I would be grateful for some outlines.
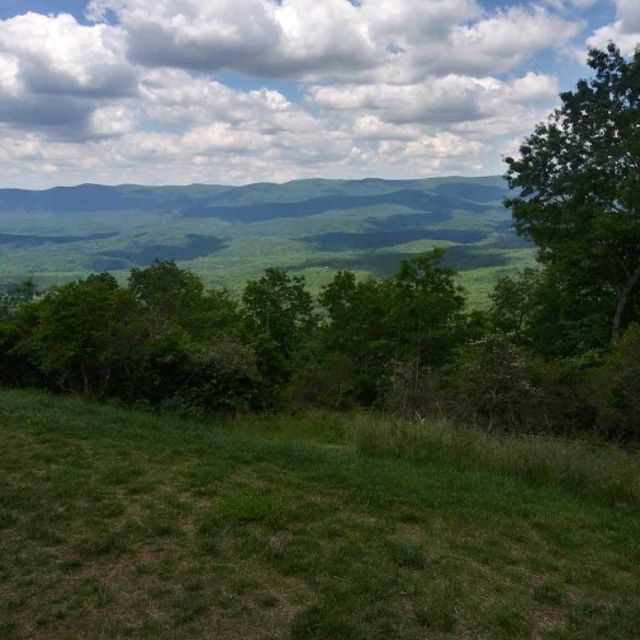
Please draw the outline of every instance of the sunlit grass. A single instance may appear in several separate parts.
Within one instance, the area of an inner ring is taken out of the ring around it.
[[[414,425],[368,416],[323,414],[242,418],[219,425],[200,424],[27,392],[0,392],[0,638],[84,639],[107,638],[282,638],[315,639],[459,638],[634,639],[640,626],[640,512],[633,489],[623,490],[623,482],[632,481],[634,460],[612,450],[592,451],[585,445],[557,445],[550,441],[518,442],[477,437],[439,425]],[[593,488],[586,486],[591,463]]]

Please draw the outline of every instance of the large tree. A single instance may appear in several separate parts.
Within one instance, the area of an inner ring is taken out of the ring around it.
[[[508,158],[507,182],[519,194],[506,202],[512,209],[516,227],[519,233],[530,238],[538,245],[540,262],[550,265],[559,277],[564,277],[577,298],[594,300],[599,307],[595,312],[608,314],[612,341],[617,342],[625,326],[632,318],[632,311],[640,296],[640,49],[627,61],[611,43],[605,51],[594,49],[589,53],[589,66],[596,72],[591,80],[581,80],[574,90],[561,94],[561,106],[522,143],[519,158]]]
[[[101,397],[109,394],[111,387],[120,385],[131,358],[132,349],[143,339],[141,308],[129,290],[120,288],[112,274],[91,274],[87,279],[66,284],[54,289],[39,301],[21,308],[15,320],[24,326],[28,322],[31,329],[20,331],[24,335],[13,351],[24,357],[52,380],[59,389],[89,396]]]
[[[311,334],[315,325],[312,297],[306,289],[306,282],[304,276],[290,276],[280,269],[268,268],[260,279],[249,281],[244,290],[242,298],[242,306],[245,322],[245,339],[255,353],[258,370],[269,391],[264,391],[264,395],[276,397],[283,384],[289,380],[292,373],[295,357]]]

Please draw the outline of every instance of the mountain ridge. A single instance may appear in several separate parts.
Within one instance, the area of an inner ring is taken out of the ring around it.
[[[509,191],[501,176],[400,179],[379,178],[345,179],[312,178],[283,182],[259,182],[246,185],[195,184],[189,185],[105,185],[90,183],[39,190],[0,188],[0,283],[32,275],[46,282],[62,281],[98,270],[111,270],[124,277],[129,268],[149,264],[154,258],[173,259],[202,275],[207,282],[237,288],[269,266],[305,274],[314,288],[326,282],[337,268],[354,268],[360,276],[383,275],[393,271],[400,259],[439,247],[445,248],[445,263],[466,273],[462,277],[478,292],[499,277],[531,262],[532,250],[513,232],[510,213],[502,204]],[[64,242],[58,238],[73,238],[73,242]]]

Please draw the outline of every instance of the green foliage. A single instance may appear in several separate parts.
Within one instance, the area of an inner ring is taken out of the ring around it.
[[[309,359],[304,362],[304,355],[300,360],[287,390],[288,399],[294,407],[301,407],[312,406],[336,410],[343,410],[352,406],[354,402],[355,384],[352,368],[352,363],[344,353],[332,352],[323,356]]]
[[[566,300],[560,311],[579,307],[579,313],[569,316],[568,326],[558,325],[557,339],[572,342],[574,354],[584,347],[585,330],[588,326],[591,349],[616,340],[637,311],[640,291],[640,175],[638,168],[640,149],[638,130],[640,123],[640,50],[627,62],[611,43],[606,51],[594,50],[590,51],[589,64],[595,72],[594,79],[580,81],[575,90],[561,94],[562,105],[522,143],[519,159],[507,158],[509,168],[506,177],[510,187],[520,191],[506,203],[512,208],[517,231],[532,239],[539,248],[539,259],[553,270],[553,277]],[[563,329],[573,330],[579,317],[583,322],[578,336],[565,335]]]
[[[517,343],[525,342],[525,337],[530,326],[534,309],[534,298],[540,277],[538,272],[530,268],[522,271],[515,277],[508,276],[499,280],[490,295],[491,305],[489,312],[489,319],[495,330],[506,335]]]
[[[395,354],[395,338],[388,324],[389,318],[390,282],[370,279],[358,282],[353,272],[339,272],[323,290],[319,297],[319,301],[327,315],[328,323],[323,327],[322,338],[324,349],[329,353],[343,353],[348,359],[353,373],[358,399],[365,403],[372,403],[387,388],[390,377],[390,364]]]
[[[386,409],[393,414],[410,419],[422,420],[425,416],[438,417],[445,415],[455,415],[455,403],[453,391],[446,383],[443,373],[436,369],[419,370],[413,360],[405,362],[397,363],[393,373],[392,384],[386,399]]]
[[[21,305],[34,299],[39,294],[38,289],[36,284],[32,278],[31,277],[19,284],[8,287],[6,292],[0,291],[0,319],[5,319],[14,314]]]
[[[298,276],[291,277],[282,270],[269,268],[259,280],[249,281],[246,286],[242,297],[244,320],[244,333],[248,342],[253,348],[256,354],[258,368],[266,384],[265,392],[273,398],[265,404],[271,404],[279,392],[278,388],[289,380],[291,373],[291,362],[295,354],[301,347],[314,325],[313,301],[311,295],[306,291],[304,277]]]
[[[531,406],[538,399],[539,391],[531,384],[524,355],[519,348],[500,335],[496,334],[487,336],[470,344],[464,350],[455,370],[455,388],[457,392],[457,407],[467,418],[486,426],[489,430],[495,426],[504,429],[520,428],[525,422]]]
[[[640,436],[640,324],[634,323],[627,330],[612,353],[607,357],[602,368],[595,373],[592,388],[592,392],[597,401],[598,410],[597,423],[600,430],[609,438],[623,442],[638,440]]]
[[[194,339],[201,340],[217,335],[233,332],[239,323],[238,307],[225,289],[214,289],[206,291],[202,280],[192,272],[180,268],[172,261],[155,261],[149,268],[132,268],[129,278],[129,288],[140,303],[146,308],[149,321],[155,324],[154,331],[161,331],[168,327],[177,325]]]
[[[147,269],[132,270],[128,287],[121,287],[110,274],[102,274],[55,288],[42,297],[32,300],[31,287],[23,288],[22,301],[3,307],[11,310],[0,323],[0,347],[3,353],[0,366],[0,382],[9,385],[37,385],[99,398],[112,398],[155,406],[170,405],[192,413],[232,412],[246,409],[252,400],[257,382],[253,353],[232,337],[243,329],[237,306],[224,290],[206,290],[196,275],[180,269],[173,262],[158,262]],[[11,300],[18,299],[14,291]]]
[[[34,325],[16,346],[14,350],[32,362],[62,390],[92,396],[108,396],[112,384],[117,384],[123,375],[131,346],[137,344],[142,332],[138,305],[130,291],[120,288],[113,276],[106,274],[88,276],[86,280],[63,285],[48,294],[33,307],[33,315],[27,310]]]
[[[547,358],[572,358],[586,352],[609,347],[610,317],[594,299],[599,295],[595,289],[586,289],[565,272],[559,272],[557,265],[546,265],[541,271],[526,269],[514,277],[506,277],[497,284],[491,296],[492,304],[488,312],[488,318],[494,331],[504,334],[511,340]]]
[[[529,379],[537,391],[535,404],[529,406],[529,415],[527,421],[536,432],[544,432],[573,437],[582,433],[592,432],[595,421],[595,404],[588,384],[589,376],[600,366],[601,354],[594,351],[577,358],[563,359],[544,359],[534,354],[527,353],[527,367]]]
[[[464,338],[462,334],[462,314],[465,303],[465,298],[461,290],[455,283],[453,270],[441,266],[443,255],[442,250],[435,250],[431,253],[402,261],[391,287],[389,305],[389,325],[397,335],[396,350],[396,358],[402,360],[412,359],[418,369],[428,366],[434,367],[440,366],[447,362],[453,350]]]
[[[23,337],[33,326],[33,306],[27,309],[27,303],[33,300],[39,293],[33,280],[29,279],[19,285],[10,287],[5,293],[0,292],[0,385],[10,386],[19,380],[31,386],[46,386],[46,383],[39,374],[37,367],[24,357],[19,355],[15,350]]]
[[[241,344],[230,340],[225,340],[203,346],[190,353],[185,369],[185,377],[174,396],[164,403],[164,407],[172,407],[185,414],[199,416],[209,414],[230,414],[250,410],[258,385],[258,376],[253,353]]]
[[[304,277],[298,276],[291,277],[282,270],[269,268],[259,280],[249,281],[245,288],[242,298],[249,333],[267,335],[287,357],[294,353],[303,341],[308,329],[313,325],[313,303],[311,295],[306,291]]]
[[[130,402],[177,408],[192,413],[225,413],[254,408],[276,408],[286,399],[297,406],[308,404],[339,409],[356,402],[383,407],[394,380],[394,371],[407,362],[415,382],[425,370],[445,365],[459,345],[482,329],[481,315],[464,313],[465,296],[455,282],[455,271],[441,265],[444,253],[437,251],[403,261],[394,278],[359,280],[353,272],[339,272],[318,298],[325,315],[321,321],[303,277],[268,268],[260,279],[247,282],[240,306],[223,290],[207,290],[196,275],[180,268],[173,262],[155,262],[151,267],[133,269],[124,288],[108,273],[59,286],[40,299],[15,305],[15,313],[0,323],[1,344],[9,360],[17,357],[45,378],[45,386],[96,397],[111,397]],[[9,366],[2,375],[6,384],[25,385],[27,376],[21,373],[13,377]]]
[[[358,282],[352,272],[339,272],[331,283],[324,288],[318,300],[328,315],[328,324],[321,333],[328,351],[344,353],[351,361],[359,397],[363,402],[383,401],[393,382],[393,374],[399,363],[411,362],[415,378],[427,367],[443,366],[466,337],[466,319],[463,313],[465,302],[464,293],[456,286],[453,271],[440,265],[444,254],[437,250],[430,253],[403,261],[394,277],[382,281],[370,279]]]
[[[592,429],[597,409],[585,389],[585,378],[599,366],[597,351],[585,352],[590,328],[568,321],[569,307],[547,269],[540,274],[528,270],[515,279],[505,279],[497,286],[489,313],[465,312],[465,295],[455,284],[455,273],[441,265],[442,253],[435,251],[403,262],[394,278],[359,280],[353,272],[339,272],[318,297],[323,314],[317,314],[303,279],[272,269],[260,279],[248,283],[240,306],[223,290],[207,290],[198,277],[169,262],[157,262],[147,269],[135,269],[124,288],[109,274],[95,275],[36,296],[29,285],[5,298],[0,327],[0,384],[41,387],[197,415],[230,414],[289,406],[347,409],[356,405],[372,406],[409,417],[450,416],[491,428],[515,431],[548,431],[565,434]],[[625,420],[603,400],[598,405],[600,429],[611,437],[629,441],[638,431],[615,421]],[[558,326],[558,310],[564,310],[564,336],[571,336],[570,347],[552,337]],[[583,358],[566,358],[576,344],[583,344]],[[526,347],[544,358],[523,352]]]

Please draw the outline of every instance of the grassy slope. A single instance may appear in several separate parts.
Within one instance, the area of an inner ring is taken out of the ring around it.
[[[594,494],[580,497],[559,486],[535,484],[481,466],[454,465],[449,455],[424,462],[360,455],[344,443],[349,421],[340,417],[254,420],[224,430],[30,393],[0,391],[0,638],[322,638],[326,639],[463,638],[634,639],[640,627],[640,510],[636,504],[614,507]]]

